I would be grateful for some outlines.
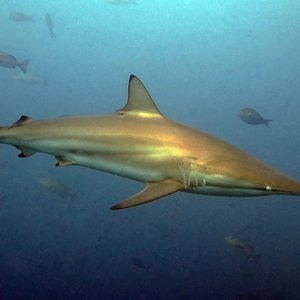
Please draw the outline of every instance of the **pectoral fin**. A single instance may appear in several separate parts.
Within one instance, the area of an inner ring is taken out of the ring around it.
[[[149,202],[165,196],[176,192],[182,189],[183,187],[181,183],[176,181],[170,180],[166,180],[164,181],[147,183],[145,188],[140,192],[125,200],[111,207],[112,210],[127,208]]]

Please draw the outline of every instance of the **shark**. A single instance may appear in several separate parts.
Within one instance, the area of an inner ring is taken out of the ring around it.
[[[10,126],[0,127],[0,143],[9,144],[20,150],[19,157],[26,158],[37,152],[49,154],[55,157],[57,167],[77,165],[106,172],[141,182],[145,185],[142,190],[126,199],[112,206],[112,210],[127,208],[146,203],[177,192],[185,192],[199,194],[219,196],[247,196],[286,195],[300,195],[300,182],[258,160],[245,152],[207,133],[176,122],[163,115],[158,108],[144,85],[134,74],[129,77],[127,104],[120,109],[109,115],[75,116],[66,116],[54,119],[44,120],[36,120],[24,115],[17,121]]]

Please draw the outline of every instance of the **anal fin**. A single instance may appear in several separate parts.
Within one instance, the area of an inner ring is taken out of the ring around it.
[[[163,181],[155,182],[151,182],[147,183],[145,188],[143,190],[129,198],[111,207],[112,210],[127,208],[146,203],[160,198],[176,192],[182,189],[183,187],[182,183],[172,180],[165,180]]]
[[[57,161],[55,165],[55,166],[60,167],[71,165],[77,164],[71,161],[67,160],[60,156],[55,156],[55,157]]]

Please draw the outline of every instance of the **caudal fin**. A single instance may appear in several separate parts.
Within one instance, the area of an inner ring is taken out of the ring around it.
[[[273,120],[269,119],[265,119],[264,121],[264,125],[268,127],[270,127],[269,124],[271,122],[273,122]]]
[[[27,68],[28,64],[30,61],[31,60],[27,59],[23,61],[18,63],[18,67],[25,73],[27,72]]]

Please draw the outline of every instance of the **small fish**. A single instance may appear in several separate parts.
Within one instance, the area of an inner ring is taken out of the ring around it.
[[[42,77],[34,74],[32,73],[26,73],[26,74],[19,72],[19,73],[14,75],[14,80],[28,84],[43,85],[48,85],[48,81],[46,77]]]
[[[140,269],[147,270],[151,267],[150,266],[146,264],[143,260],[137,257],[132,257],[131,260],[132,264],[136,267]]]
[[[55,36],[53,29],[53,24],[52,19],[49,13],[48,12],[45,16],[46,24],[50,33],[51,38],[54,38]]]
[[[238,117],[239,115],[240,119],[246,123],[253,125],[263,124],[268,127],[269,127],[269,122],[274,121],[269,119],[264,119],[256,110],[249,108],[245,108],[240,111]]]
[[[224,237],[225,241],[231,246],[233,247],[239,251],[246,257],[251,260],[253,260],[256,264],[262,255],[256,253],[253,246],[246,242],[234,237],[234,236],[229,235]]]
[[[21,12],[18,12],[14,11],[10,13],[9,18],[11,20],[17,22],[22,22],[31,21],[32,23],[33,19],[33,16],[30,16],[25,14]]]
[[[39,179],[39,184],[43,187],[54,193],[63,198],[66,199],[74,200],[76,197],[76,193],[75,193],[71,191],[65,186],[59,182],[51,178],[47,177],[43,177]]]
[[[30,60],[28,59],[27,59],[23,61],[18,61],[14,56],[7,53],[3,52],[0,51],[0,66],[7,68],[12,68],[19,67],[25,74],[27,71],[27,66]]]

